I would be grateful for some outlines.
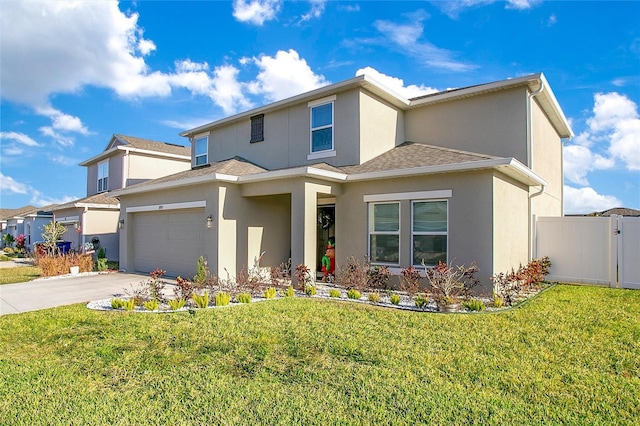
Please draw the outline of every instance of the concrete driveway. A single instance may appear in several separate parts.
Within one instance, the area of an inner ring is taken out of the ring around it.
[[[0,315],[32,311],[72,304],[121,296],[125,294],[125,289],[130,290],[132,284],[135,289],[140,282],[150,279],[148,274],[113,273],[103,274],[89,273],[91,274],[68,275],[60,277],[40,278],[30,282],[15,284],[0,285]],[[170,279],[166,279],[168,285],[175,282]]]

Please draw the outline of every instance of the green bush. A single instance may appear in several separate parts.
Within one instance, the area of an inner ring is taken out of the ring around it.
[[[295,295],[295,291],[293,287],[293,286],[290,285],[286,290],[285,293],[285,297],[288,297],[293,298]]]
[[[421,294],[419,294],[414,297],[414,302],[416,307],[420,309],[425,309],[428,303],[428,298]]]
[[[116,298],[111,300],[111,305],[112,309],[122,309],[124,306],[124,301],[118,298]]]
[[[347,297],[350,299],[360,299],[362,296],[360,292],[360,291],[353,289],[349,289],[347,293]]]
[[[239,303],[250,303],[251,301],[251,294],[247,292],[244,292],[237,295],[237,299]]]
[[[215,306],[224,306],[229,305],[231,298],[231,297],[228,293],[222,292],[220,292],[216,294],[215,301]]]
[[[133,298],[131,298],[126,301],[123,302],[123,306],[124,310],[128,311],[132,311],[134,308],[136,304],[135,303],[135,299]]]
[[[336,289],[330,289],[329,292],[329,296],[333,298],[339,298],[341,297],[341,293],[340,290]]]
[[[194,293],[192,296],[194,302],[197,308],[204,308],[208,307],[209,303],[209,294],[210,293],[206,292],[205,293],[201,295]]]
[[[265,298],[268,299],[274,298],[276,295],[276,288],[272,287],[270,287],[265,290],[264,295]]]
[[[184,307],[186,303],[185,299],[179,298],[181,299],[171,299],[167,301],[168,304],[171,310],[178,310]]]
[[[472,311],[481,311],[485,310],[485,305],[483,301],[478,299],[473,299],[469,300],[463,301],[463,306],[469,310]]]
[[[497,308],[501,308],[504,304],[504,299],[500,296],[494,293],[493,296],[493,306]]]
[[[96,262],[96,270],[99,271],[104,271],[108,269],[107,262],[108,262],[106,258],[98,258]]]
[[[401,301],[401,297],[397,294],[391,294],[390,297],[390,302],[395,305],[399,305],[400,301]]]
[[[309,296],[317,295],[316,294],[316,290],[315,286],[311,285],[306,285],[305,288],[305,293]]]
[[[373,303],[380,303],[381,299],[381,297],[379,293],[372,293],[368,294],[368,300]]]
[[[153,299],[144,303],[144,308],[149,311],[154,311],[158,309],[159,308],[159,304],[157,300]]]

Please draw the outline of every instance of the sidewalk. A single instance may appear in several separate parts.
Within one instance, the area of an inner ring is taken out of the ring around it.
[[[0,285],[0,315],[32,311],[72,304],[121,296],[125,295],[125,289],[130,290],[132,285],[135,289],[139,283],[149,278],[149,274],[110,273],[104,274],[90,273],[84,274],[68,275],[58,277],[40,278],[30,282],[15,284]],[[166,279],[167,283],[171,284],[174,280]]]

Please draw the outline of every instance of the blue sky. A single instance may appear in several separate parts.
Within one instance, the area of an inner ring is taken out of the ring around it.
[[[319,1],[241,0],[232,1],[28,2],[11,0],[0,3],[0,184],[0,208],[66,202],[86,195],[86,169],[77,164],[100,153],[115,133],[187,145],[178,132],[365,72],[408,97],[443,90],[544,72],[576,136],[565,143],[565,213],[583,213],[621,206],[640,209],[640,2],[597,2],[524,0],[400,1]]]

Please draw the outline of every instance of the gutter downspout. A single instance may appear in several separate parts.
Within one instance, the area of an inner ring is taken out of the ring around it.
[[[533,98],[541,93],[545,87],[542,79],[539,79],[540,86],[537,90],[530,92],[527,96],[527,165],[533,172],[533,144],[534,140],[533,135],[533,110],[532,106]],[[528,200],[529,243],[528,254],[529,260],[533,259],[535,250],[534,246],[535,242],[535,226],[534,222],[535,218],[532,212],[532,198],[542,195],[546,189],[545,185],[541,185],[540,191],[529,195]]]
[[[86,241],[85,225],[86,223],[86,215],[88,212],[89,207],[84,207],[82,214],[80,226],[80,229],[82,237],[82,248],[84,254],[84,248]]]
[[[122,177],[121,188],[126,188],[127,186],[127,178],[129,174],[129,151],[127,148],[124,152],[122,159]]]

